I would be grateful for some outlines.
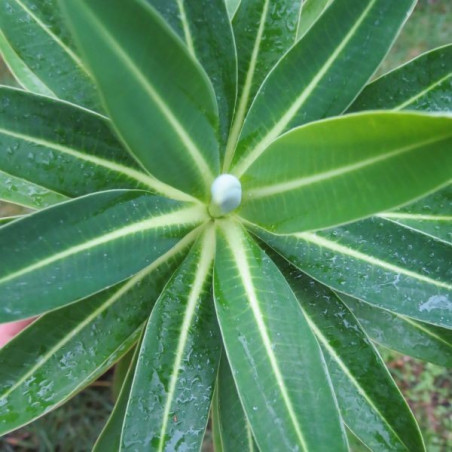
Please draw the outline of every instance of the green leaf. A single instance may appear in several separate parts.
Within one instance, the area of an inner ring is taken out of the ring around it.
[[[234,222],[219,222],[214,282],[215,304],[226,351],[238,392],[260,450],[273,450],[276,443],[281,450],[347,450],[345,439],[333,393],[320,350],[295,297],[287,283],[274,264],[246,233]]]
[[[60,0],[85,58],[97,82],[107,110],[117,131],[132,152],[152,174],[160,180],[186,192],[206,200],[213,180],[219,169],[219,158],[217,134],[217,106],[210,82],[202,69],[190,55],[186,47],[151,6],[138,0],[129,0],[125,6],[123,0],[111,0],[107,9],[104,0],[76,1]]]
[[[389,109],[400,110],[404,109],[426,111],[452,111],[451,99],[452,91],[452,44],[425,53],[415,59],[372,82],[361,93],[348,110],[350,112],[366,110]]]
[[[236,96],[237,84],[237,69],[236,52],[232,30],[224,0],[146,0],[157,9],[186,44],[191,55],[201,63],[210,79],[214,88],[219,109],[221,134],[223,143],[226,142],[233,114]]]
[[[241,0],[225,0],[225,2],[230,19],[232,20],[241,2]]]
[[[224,166],[225,171],[229,168],[246,114],[260,86],[270,70],[288,49],[295,43],[298,23],[302,1],[298,0],[242,0],[234,16],[233,27],[237,50],[238,66],[238,95],[236,109],[226,150]]]
[[[8,256],[0,270],[0,322],[6,322],[35,315],[61,306],[87,296],[129,277],[148,265],[170,249],[190,230],[205,219],[204,206],[186,204],[161,198],[142,191],[126,191],[118,190],[90,195],[46,209],[0,228],[0,255]]]
[[[220,364],[216,392],[216,398],[214,398],[213,411],[213,416],[214,422],[217,422],[219,439],[221,444],[221,450],[224,452],[234,452],[238,451],[245,452],[257,452],[258,449],[253,436],[250,425],[246,417],[242,407],[227,359],[226,355],[223,355]]]
[[[7,174],[0,179],[0,188],[4,198],[34,208],[40,208],[65,199],[62,195],[72,197],[107,189],[120,188],[145,188],[160,192],[169,197],[188,200],[188,196],[156,180],[144,172],[127,153],[110,130],[110,122],[102,116],[68,103],[6,87],[0,87],[0,171]]]
[[[0,217],[0,226],[1,226],[16,220],[22,218],[22,215],[18,215],[16,216]]]
[[[8,68],[15,78],[26,90],[56,98],[56,95],[37,77],[17,54],[6,39],[0,28],[0,54],[2,55],[3,61],[8,67]]]
[[[27,89],[43,94],[53,95],[60,98],[95,110],[99,108],[98,96],[93,82],[73,48],[72,42],[58,8],[56,0],[1,0],[0,5],[0,28],[2,32],[0,39],[0,49],[2,55],[20,84]]]
[[[5,172],[0,170],[0,198],[1,200],[13,203],[30,208],[38,209],[62,202],[68,199],[67,197],[59,193],[54,192],[36,184],[34,184],[22,178],[13,176]],[[8,158],[5,162],[12,163]],[[0,142],[3,141],[0,132]]]
[[[61,404],[103,373],[115,362],[121,358],[136,341],[156,300],[168,278],[181,258],[180,253],[192,243],[194,237],[192,233],[150,266],[126,282],[82,301],[47,314],[38,319],[0,351],[0,435],[29,422]]]
[[[362,330],[358,321],[332,291],[309,278],[280,258],[275,261],[283,272],[292,289],[299,301],[310,327],[314,332],[322,348],[339,404],[343,420],[349,429],[371,450],[401,450],[420,451],[425,450],[419,428],[406,402],[386,368],[384,363]]]
[[[380,217],[396,222],[396,223],[421,232],[452,245],[452,184],[438,191],[427,197],[413,203],[409,205],[393,211],[380,214]]]
[[[373,112],[358,114],[321,121],[298,128],[277,139],[249,168],[242,180],[243,204],[240,214],[244,219],[278,233],[289,233],[320,229],[355,220],[408,202],[440,187],[450,180],[452,163],[452,117],[412,113]]]
[[[335,0],[304,0],[302,6],[300,21],[297,33],[297,38],[300,39],[302,38],[318,20],[325,11]]]
[[[246,119],[237,148],[233,163],[234,173],[241,176],[263,151],[282,133],[294,127],[302,124],[342,113],[356,96],[374,72],[389,49],[412,8],[416,2],[412,0],[363,0],[359,1],[335,0],[310,30],[281,60],[268,76],[258,94]]]
[[[450,294],[451,288],[450,246],[444,243],[381,218],[375,217],[367,220],[322,232],[277,236],[255,229],[256,234],[298,268],[315,279],[338,291],[358,298],[379,307],[429,323],[447,327],[452,327]]]
[[[140,348],[138,344],[133,353],[132,360],[128,365],[124,380],[114,407],[104,427],[93,448],[93,452],[119,451],[121,444],[121,436],[122,428],[129,398],[138,358]]]
[[[452,330],[438,327],[412,319],[408,317],[381,309],[343,294],[338,295],[358,319],[367,334],[374,342],[401,353],[448,368],[452,368]]]
[[[200,450],[207,422],[221,350],[221,343],[212,300],[211,285],[211,278],[215,246],[215,239],[213,227],[209,227],[165,287],[150,317],[143,340],[123,427],[121,450]]]

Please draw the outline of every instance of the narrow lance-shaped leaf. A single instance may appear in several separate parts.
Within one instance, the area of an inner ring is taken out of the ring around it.
[[[154,450],[160,452],[164,450],[200,450],[207,422],[221,350],[221,343],[212,299],[211,278],[215,246],[215,238],[213,226],[209,226],[164,289],[152,313],[146,328],[128,404],[122,433],[121,450]]]
[[[276,261],[298,299],[309,325],[314,332],[322,348],[341,410],[341,415],[348,428],[371,450],[424,450],[423,440],[415,419],[402,395],[390,375],[378,353],[362,330],[357,320],[347,308],[335,295],[332,291],[306,276],[279,257]]]
[[[212,409],[213,411],[212,416],[214,421],[214,425],[217,425],[220,444],[222,452],[234,452],[238,451],[245,452],[259,452],[253,436],[250,425],[246,417],[242,407],[227,359],[226,355],[222,355],[217,382],[216,393],[214,400]]]
[[[452,111],[451,97],[452,93],[452,44],[425,53],[404,65],[384,75],[367,86],[350,107],[347,111],[352,112],[365,110],[388,109],[400,110],[404,109],[426,111]]]
[[[13,430],[29,422],[61,404],[103,373],[115,362],[120,359],[135,342],[147,319],[154,303],[168,278],[181,258],[180,254],[193,242],[195,236],[192,232],[172,249],[147,268],[126,282],[87,299],[42,316],[0,351],[0,435]]]
[[[248,115],[241,134],[233,164],[234,173],[241,176],[252,163],[278,136],[296,126],[309,122],[342,113],[356,96],[374,72],[389,49],[412,8],[416,4],[415,0],[363,0],[359,1],[335,0],[309,31],[281,60],[267,78],[260,90]]]
[[[123,191],[119,190],[90,195],[49,208],[0,228],[0,255],[5,256],[0,267],[0,321],[5,322],[28,317],[53,309],[87,296],[129,277],[148,265],[175,245],[186,233],[205,219],[204,209],[201,205],[184,204],[139,191]],[[36,293],[41,294],[37,300]]]
[[[238,94],[235,114],[227,146],[224,166],[226,170],[230,165],[233,155],[246,114],[259,88],[269,71],[296,40],[297,28],[302,0],[242,0],[234,16],[233,25],[235,39],[238,55]]]
[[[0,182],[0,187],[6,199],[35,208],[40,208],[65,199],[62,195],[73,197],[111,188],[145,188],[163,193],[168,197],[188,200],[187,196],[149,176],[128,154],[111,131],[109,121],[104,117],[68,103],[6,87],[0,87],[0,169],[5,175]]]
[[[304,0],[303,2],[300,20],[297,32],[297,38],[301,39],[317,21],[320,17],[325,11],[335,0]]]
[[[66,196],[25,180],[23,178],[12,176],[5,172],[0,170],[0,200],[17,204],[25,207],[37,209],[50,206],[64,201],[68,199]]]
[[[214,283],[216,308],[225,348],[237,389],[258,446],[262,450],[272,450],[276,443],[281,450],[333,450],[338,451],[347,449],[337,407],[320,349],[293,293],[284,278],[273,263],[240,226],[228,221],[219,222]]]
[[[224,152],[224,148],[232,118],[235,104],[237,85],[237,70],[236,53],[233,32],[224,0],[146,0],[157,9],[186,44],[191,55],[201,63],[210,79],[214,88],[219,109],[220,125],[223,144],[221,151]]]
[[[429,196],[399,209],[379,214],[379,216],[436,238],[452,245],[452,184]]]
[[[93,452],[117,451],[120,449],[121,441],[121,433],[130,393],[138,359],[140,349],[141,341],[139,341],[133,353],[132,360],[128,363],[128,367],[115,404],[113,409],[106,423],[93,448]],[[116,373],[117,369],[115,369],[115,377]]]
[[[368,336],[375,342],[388,348],[410,356],[448,368],[452,368],[452,330],[431,325],[382,309],[340,293],[339,298],[345,303],[357,318]]]
[[[278,233],[289,233],[320,229],[355,220],[408,202],[440,187],[450,181],[452,162],[452,117],[398,112],[375,112],[358,114],[321,121],[306,125],[289,132],[272,143],[247,171],[242,181],[244,200],[240,215],[247,220]]]
[[[19,82],[22,87],[29,91],[53,97],[57,97],[31,70],[17,54],[11,46],[0,28],[0,54],[4,63],[7,65],[11,73],[14,74],[15,79]]]
[[[429,323],[447,327],[452,327],[451,310],[451,286],[450,247],[444,243],[381,218],[373,218],[323,232],[298,234],[282,236],[273,235],[257,229],[255,231],[264,241],[284,256],[298,268],[317,280],[338,291],[358,298],[379,307]]]
[[[212,87],[205,73],[189,53],[186,47],[151,6],[139,0],[130,0],[124,9],[122,0],[111,0],[107,9],[103,0],[78,1],[60,0],[68,21],[72,27],[84,57],[97,82],[107,110],[117,131],[130,150],[155,177],[164,182],[200,198],[207,198],[209,188],[219,168],[219,156],[217,134],[217,107]]]
[[[94,84],[85,67],[76,52],[66,26],[61,16],[56,0],[1,0],[0,5],[0,27],[2,34],[0,38],[0,50],[4,59],[20,84],[26,89],[43,94],[54,96],[94,110],[99,110],[99,100]]]

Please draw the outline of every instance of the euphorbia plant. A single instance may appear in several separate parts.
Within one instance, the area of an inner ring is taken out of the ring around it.
[[[452,119],[450,115],[452,47],[446,45],[373,82],[368,83],[415,4],[414,0],[247,0],[225,2],[221,0],[0,0],[0,49],[22,88],[0,88],[0,187],[2,198],[38,210],[0,228],[0,321],[5,322],[41,315],[0,353],[0,426],[2,433],[18,428],[58,406],[127,354],[130,365],[112,415],[95,446],[96,450],[198,450],[211,412],[216,448],[227,451],[260,450],[347,451],[347,430],[372,450],[425,450],[415,419],[390,376],[372,341],[438,364],[451,365],[450,236],[445,228],[451,217],[447,185],[451,174]]]

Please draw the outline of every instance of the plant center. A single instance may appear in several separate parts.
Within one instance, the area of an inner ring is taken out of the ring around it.
[[[214,180],[211,186],[211,201],[209,207],[209,212],[212,217],[216,218],[224,216],[235,209],[241,204],[242,194],[241,184],[237,177],[230,174],[222,174]]]

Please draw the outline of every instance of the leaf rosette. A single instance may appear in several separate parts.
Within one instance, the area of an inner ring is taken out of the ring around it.
[[[0,50],[23,89],[0,87],[0,197],[36,211],[0,227],[0,252],[5,258],[0,269],[1,322],[41,316],[0,352],[0,429],[5,434],[57,407],[134,349],[116,406],[94,449],[99,450],[199,450],[211,412],[216,446],[219,450],[348,450],[347,434],[353,434],[372,450],[425,450],[415,419],[379,356],[375,342],[439,364],[451,363],[450,238],[450,188],[452,120],[445,98],[451,94],[451,46],[441,47],[370,83],[371,78],[413,7],[413,0],[258,1],[120,0],[61,1],[7,0],[0,2]],[[41,65],[33,53],[36,44],[23,36],[34,36],[42,50]]]

